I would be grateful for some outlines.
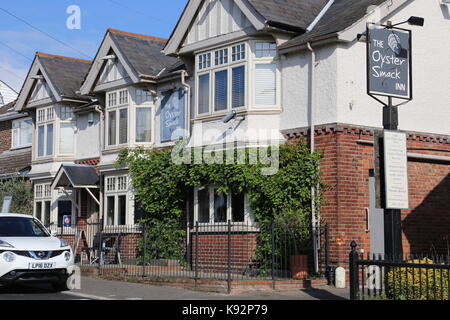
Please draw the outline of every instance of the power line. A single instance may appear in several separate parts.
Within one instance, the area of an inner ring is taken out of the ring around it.
[[[129,10],[133,12],[144,16],[148,18],[150,18],[149,17],[160,22],[165,23],[169,23],[166,21],[164,21],[158,18],[153,16],[151,17],[148,14],[133,8],[119,2],[114,0],[106,0],[116,5],[124,8]]]
[[[10,46],[5,43],[1,41],[0,40],[0,44],[1,44],[6,47],[10,49],[12,51],[21,56],[30,61],[34,61],[32,59],[26,56],[20,52],[16,50]]]
[[[15,76],[16,78],[21,80],[23,81],[25,77],[22,77],[5,68],[0,65],[0,69],[2,69],[11,75]]]
[[[70,45],[58,39],[50,34],[35,26],[23,19],[17,16],[5,9],[0,7],[0,10],[20,21],[30,27],[47,36],[48,37],[61,44],[91,59],[92,57],[89,55]]]

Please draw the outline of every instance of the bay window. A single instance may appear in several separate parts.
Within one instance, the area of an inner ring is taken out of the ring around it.
[[[194,208],[194,222],[197,222],[201,224],[224,224],[229,220],[234,223],[240,223],[251,222],[252,220],[245,195],[241,193],[232,193],[228,195],[227,194],[219,193],[217,188],[213,186],[208,186],[210,187],[196,188],[194,196],[195,207]]]
[[[106,128],[107,132],[107,146],[114,146],[126,144],[128,143],[128,122],[129,114],[128,110],[129,98],[129,94],[127,89],[124,89],[114,92],[107,93],[107,124]]]
[[[275,42],[255,40],[249,40],[248,43],[235,44],[197,55],[196,68],[197,89],[196,108],[196,116],[203,116],[226,113],[236,109],[252,107],[258,108],[267,107],[275,107],[279,105],[278,91],[279,83],[277,46]]]
[[[32,145],[32,119],[29,118],[25,119],[20,119],[12,121],[12,148],[19,148],[28,147]]]

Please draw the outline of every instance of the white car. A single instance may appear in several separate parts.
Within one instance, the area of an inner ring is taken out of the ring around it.
[[[69,278],[74,272],[74,256],[71,248],[66,241],[55,237],[46,229],[40,221],[33,217],[28,215],[14,214],[0,214],[0,285],[12,285],[18,283],[40,282],[45,283],[51,283],[56,291],[68,290],[68,282]]]

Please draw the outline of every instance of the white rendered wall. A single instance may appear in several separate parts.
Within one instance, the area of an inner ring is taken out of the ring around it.
[[[311,73],[311,52],[307,51],[304,51],[286,55],[286,58],[282,58],[282,100],[283,112],[281,115],[281,130],[303,127],[306,127],[310,125]],[[319,63],[316,68],[316,99],[315,124],[321,124],[332,123],[337,121],[337,84],[336,80],[337,76],[337,55],[335,46],[316,48],[316,58]]]
[[[402,130],[450,135],[450,24],[450,6],[440,6],[439,1],[421,0],[416,0],[407,4],[396,14],[388,18],[395,23],[407,20],[411,16],[420,16],[425,18],[425,27],[420,27],[405,25],[401,27],[413,30],[413,100],[407,104],[399,107],[399,128]],[[338,94],[338,115],[337,122],[368,126],[382,127],[382,106],[366,95],[366,48],[364,43],[354,42],[348,45],[341,45],[338,50],[338,72],[337,76]]]

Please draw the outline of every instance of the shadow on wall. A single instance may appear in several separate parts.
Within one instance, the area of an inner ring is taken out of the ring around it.
[[[423,202],[404,218],[402,224],[403,232],[409,244],[411,254],[439,254],[450,255],[450,173],[426,196]]]
[[[448,5],[444,6],[443,4],[441,7],[441,8],[443,16],[446,20],[450,20],[450,9]]]

